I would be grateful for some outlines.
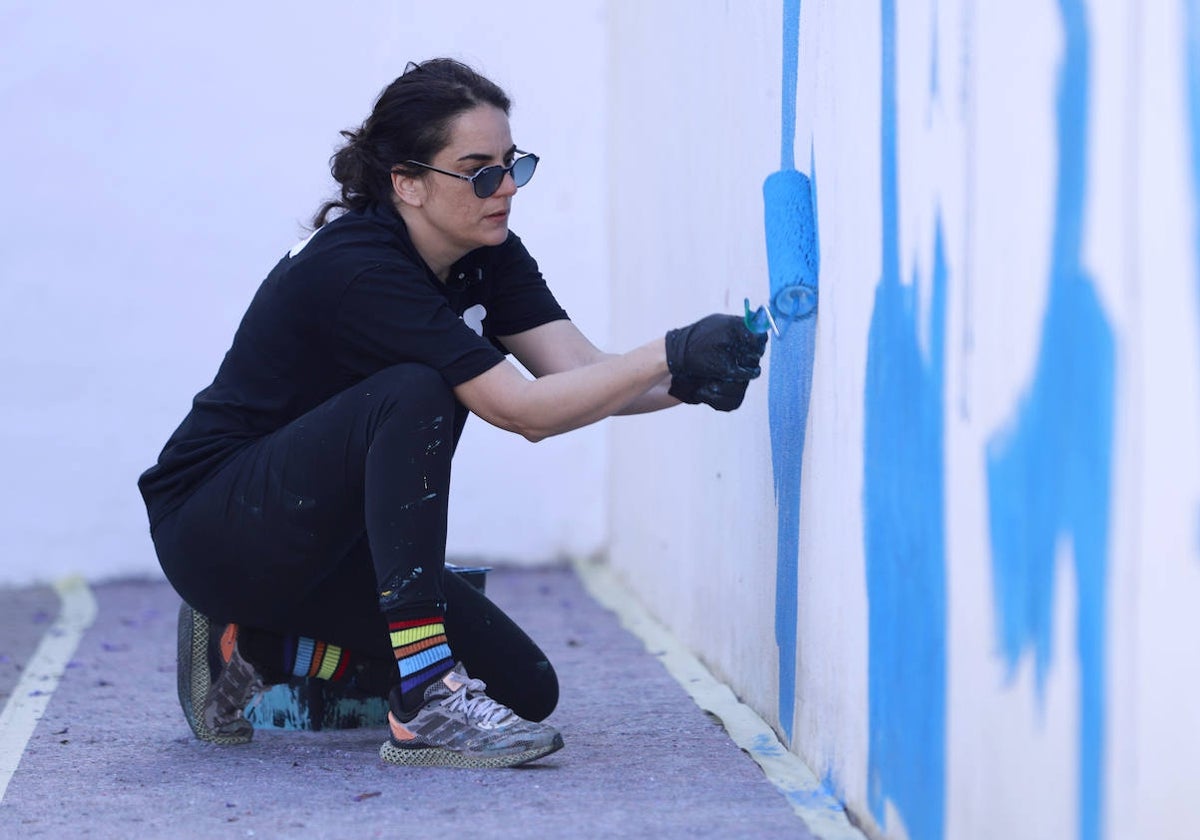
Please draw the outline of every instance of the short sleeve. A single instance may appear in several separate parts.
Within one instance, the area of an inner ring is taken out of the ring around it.
[[[444,297],[417,271],[402,265],[397,267],[379,266],[361,273],[350,282],[343,293],[335,322],[335,340],[339,364],[353,374],[363,378],[398,363],[417,362],[437,370],[452,387],[474,378],[502,361],[505,356],[489,342],[479,336],[457,316]]]
[[[548,287],[535,261],[516,234],[511,233],[505,243],[494,250],[491,265],[486,269],[492,281],[485,334],[494,337],[513,335],[552,321],[567,319],[568,315],[559,304]]]

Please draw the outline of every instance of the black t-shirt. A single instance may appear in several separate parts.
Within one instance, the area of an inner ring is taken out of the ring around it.
[[[389,207],[374,207],[362,212],[349,212],[322,227],[282,258],[257,291],[212,384],[195,397],[191,411],[168,441],[156,464],[138,479],[153,527],[244,445],[278,429],[337,394],[381,370],[401,362],[419,362],[437,370],[452,388],[477,376],[503,361],[505,350],[496,337],[515,334],[567,316],[551,294],[535,262],[514,233],[502,245],[474,250],[452,266],[447,283],[439,282],[419,256],[400,217]]]

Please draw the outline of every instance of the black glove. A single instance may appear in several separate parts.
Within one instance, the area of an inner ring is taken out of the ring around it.
[[[673,397],[687,404],[706,404],[719,411],[733,411],[741,405],[750,380],[704,380],[683,376],[673,376],[668,393]]]
[[[759,361],[765,350],[767,339],[766,334],[754,334],[747,329],[741,316],[713,314],[685,327],[667,332],[665,340],[667,363],[673,379],[680,376],[704,380],[746,381],[760,376]]]

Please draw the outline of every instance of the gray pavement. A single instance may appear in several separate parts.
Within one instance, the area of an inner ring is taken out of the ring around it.
[[[363,838],[467,832],[479,838],[811,838],[785,799],[713,719],[700,710],[653,656],[584,591],[573,571],[553,569],[532,571],[498,570],[488,577],[488,594],[517,620],[547,652],[559,673],[562,701],[550,720],[564,733],[566,749],[525,768],[485,771],[404,768],[383,764],[377,756],[382,730],[259,731],[251,745],[219,748],[193,740],[175,700],[175,617],[179,599],[164,582],[115,582],[94,588],[99,611],[33,734],[0,804],[0,837]],[[20,670],[58,609],[53,589],[0,590],[0,705],[12,691]]]

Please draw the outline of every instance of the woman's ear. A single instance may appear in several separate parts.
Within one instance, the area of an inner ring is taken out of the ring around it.
[[[406,174],[401,171],[393,170],[391,175],[394,197],[399,203],[410,206],[421,207],[425,198],[425,184],[422,178]]]

